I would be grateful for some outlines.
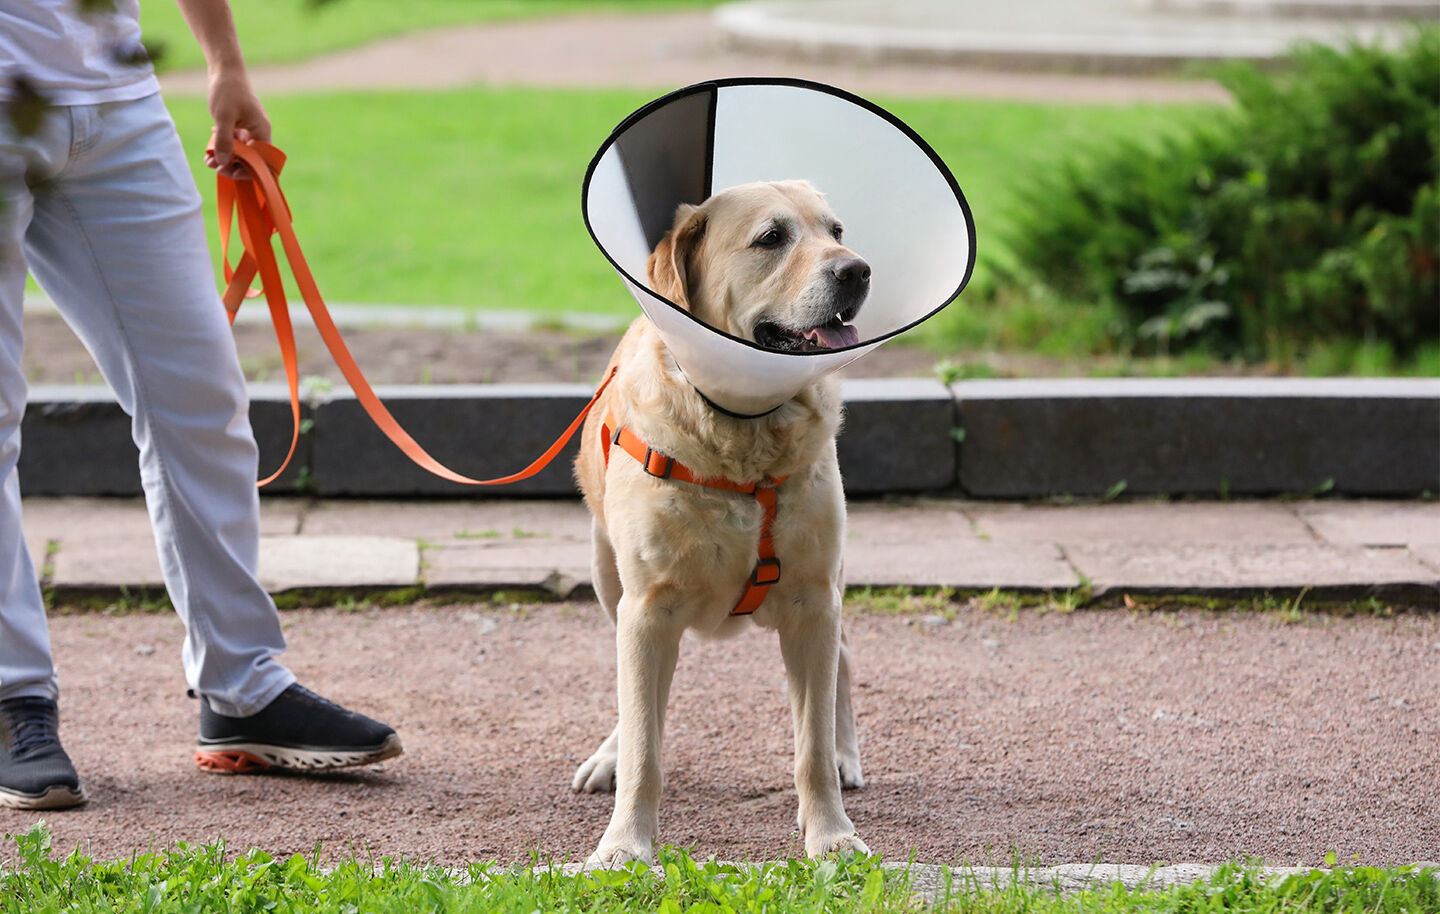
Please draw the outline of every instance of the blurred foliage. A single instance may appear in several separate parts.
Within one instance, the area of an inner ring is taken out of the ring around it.
[[[4,113],[14,131],[20,136],[31,136],[38,131],[49,104],[46,98],[30,77],[23,73],[16,73],[6,81],[4,95]]]
[[[1419,26],[1401,48],[1305,46],[1293,52],[1288,70],[1270,74],[1250,65],[1229,66],[1220,77],[1237,102],[1233,112],[1159,139],[1108,140],[1038,174],[1022,189],[1008,246],[1016,262],[1003,271],[993,295],[1022,294],[1085,302],[1109,317],[1116,348],[1165,353],[1193,347],[1224,357],[1275,360],[1349,340],[1381,344],[1403,359],[1433,344],[1440,328],[1440,26]]]

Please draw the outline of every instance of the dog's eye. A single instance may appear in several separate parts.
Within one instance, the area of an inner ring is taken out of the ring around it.
[[[753,246],[765,248],[772,248],[781,245],[785,240],[785,234],[781,229],[772,227],[768,229],[754,240]]]
[[[831,234],[837,242],[842,240],[844,228],[842,224],[836,223],[832,228]]]

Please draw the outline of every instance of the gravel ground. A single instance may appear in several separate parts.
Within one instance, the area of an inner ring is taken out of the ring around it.
[[[891,860],[1009,862],[1014,851],[1038,862],[1216,862],[1254,856],[1273,864],[1321,864],[1325,853],[1375,864],[1440,859],[1440,616],[1313,617],[1287,625],[1277,614],[1114,611],[1005,615],[962,607],[953,622],[867,613],[848,622],[858,664],[856,702],[868,787],[847,795],[847,808],[871,847]],[[574,859],[589,853],[609,818],[611,797],[572,794],[569,776],[613,724],[613,643],[609,626],[593,603],[514,607],[475,605],[286,612],[290,663],[304,681],[398,726],[408,753],[382,766],[323,777],[223,777],[199,773],[189,761],[197,708],[182,695],[179,622],[170,614],[57,615],[52,630],[64,688],[62,734],[89,787],[88,808],[46,814],[62,853],[79,844],[98,858],[114,858],[184,840],[289,852],[372,853],[441,861]],[[756,630],[725,643],[687,642],[674,689],[667,736],[662,840],[735,860],[798,854],[784,673],[773,637]],[[39,816],[0,809],[0,833],[24,832]]]
[[[341,329],[348,347],[372,384],[424,384],[593,382],[600,378],[620,335],[551,329],[519,331],[463,331],[415,326],[366,326]],[[103,383],[91,357],[58,314],[33,308],[23,316],[26,346],[21,366],[30,384]],[[893,342],[875,350],[846,369],[846,377],[933,376],[939,355],[922,347]],[[246,323],[234,327],[237,347],[246,376],[253,381],[284,382],[283,365],[273,329],[267,324]],[[318,334],[308,324],[295,327],[301,377],[319,376],[343,385],[344,379]],[[1042,367],[1037,359],[1030,368]]]

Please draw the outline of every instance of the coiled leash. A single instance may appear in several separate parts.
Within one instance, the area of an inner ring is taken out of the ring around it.
[[[431,456],[401,427],[375,393],[349,351],[325,305],[294,232],[289,207],[277,180],[287,156],[272,144],[256,141],[234,146],[234,155],[246,164],[251,180],[236,180],[217,174],[217,203],[224,275],[227,284],[223,298],[232,325],[244,298],[265,294],[282,355],[290,395],[293,429],[289,450],[279,469],[257,483],[262,487],[278,478],[292,458],[297,447],[301,424],[297,352],[288,307],[271,236],[278,234],[292,274],[319,333],[362,407],[381,431],[417,465],[446,480],[467,485],[502,485],[527,479],[547,467],[563,449],[615,375],[613,366],[590,400],[557,440],[529,466],[515,474],[489,479],[475,479],[453,471]],[[237,225],[244,252],[233,270],[228,257],[232,218]],[[257,276],[262,284],[258,291],[250,288]]]
[[[741,598],[730,615],[747,615],[753,613],[763,602],[771,586],[780,580],[781,564],[775,553],[773,538],[773,528],[776,515],[777,489],[788,477],[767,476],[765,482],[744,484],[727,479],[702,477],[674,459],[655,450],[627,428],[617,425],[612,415],[607,415],[602,427],[602,447],[605,463],[608,468],[611,445],[616,445],[636,459],[649,476],[730,491],[753,496],[762,508],[762,520],[757,549],[757,561]]]

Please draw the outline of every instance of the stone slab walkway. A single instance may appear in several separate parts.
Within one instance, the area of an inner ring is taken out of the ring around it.
[[[1347,599],[1370,596],[1422,605],[1440,605],[1440,503],[1419,501],[1346,501],[1131,502],[1065,505],[926,499],[851,502],[846,561],[848,584],[863,587],[946,587],[961,590],[1089,590],[1095,593],[1182,593],[1236,595],[1268,591]],[[318,500],[268,497],[262,501],[261,578],[272,593],[312,590],[380,591],[419,587],[436,594],[512,589],[537,590],[561,597],[589,593],[589,518],[575,500]],[[46,584],[63,594],[158,588],[162,583],[145,510],[138,499],[32,498],[25,501],[25,532]]]

